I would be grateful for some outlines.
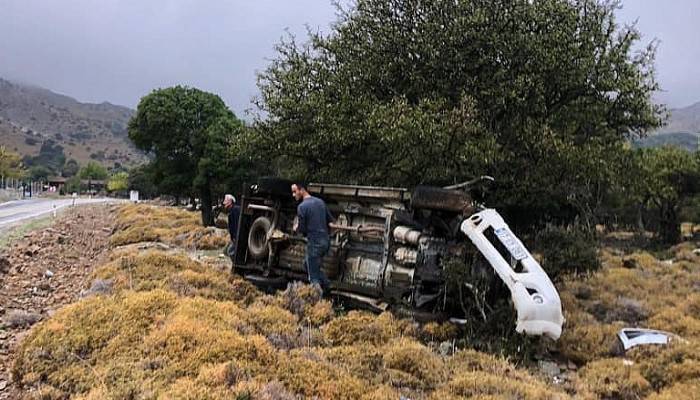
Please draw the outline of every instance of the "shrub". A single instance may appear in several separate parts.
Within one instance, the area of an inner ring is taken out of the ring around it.
[[[292,313],[300,320],[313,326],[319,326],[329,321],[333,315],[333,309],[331,303],[321,299],[321,293],[316,287],[299,282],[294,282],[289,284],[287,288],[281,295],[283,306]]]
[[[564,394],[548,388],[544,383],[531,378],[524,379],[518,376],[511,377],[494,375],[483,371],[461,371],[452,377],[444,386],[432,393],[429,399],[461,399],[465,398],[494,399],[520,399],[529,400],[552,399],[562,399],[568,397]]]
[[[361,379],[355,378],[343,369],[324,360],[321,355],[310,350],[293,350],[286,356],[281,356],[276,373],[279,380],[290,390],[307,398],[336,399],[343,400],[357,399],[365,392],[366,388]]]
[[[392,370],[400,372],[400,374],[391,374],[396,379],[397,375],[399,376],[402,384],[397,386],[406,386],[420,388],[431,388],[441,381],[443,377],[445,368],[442,360],[429,349],[413,340],[402,338],[393,341],[386,345],[383,350],[384,367],[391,372]]]
[[[577,225],[565,227],[549,224],[535,235],[536,246],[542,252],[542,263],[543,267],[552,279],[559,279],[563,274],[574,273],[581,273],[598,270],[600,265],[597,255],[597,242],[594,232],[589,232]]]
[[[637,366],[618,358],[609,358],[595,361],[585,366],[580,373],[584,385],[595,394],[601,398],[612,398],[624,400],[635,400],[643,397],[651,390],[651,386],[647,380],[642,376]]]
[[[342,345],[349,345],[359,343],[382,344],[387,342],[391,339],[400,335],[400,327],[391,314],[385,313],[377,317],[365,312],[354,311],[350,311],[347,315],[336,318],[331,321],[322,328],[325,337],[333,346]]]
[[[5,325],[11,328],[23,327],[25,328],[32,325],[41,320],[41,315],[36,313],[22,310],[12,310],[4,317]]]
[[[141,204],[129,204],[121,207],[118,212],[115,231],[110,239],[110,243],[114,246],[120,246],[135,243],[152,241],[204,250],[209,250],[223,248],[230,240],[225,230],[201,226],[201,222],[198,214],[172,207],[160,207]]]

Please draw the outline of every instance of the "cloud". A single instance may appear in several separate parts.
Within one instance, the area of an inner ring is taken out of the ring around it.
[[[179,84],[187,84],[220,94],[231,108],[240,116],[250,105],[250,100],[257,92],[255,84],[256,72],[265,68],[268,59],[274,55],[273,47],[288,28],[290,32],[304,36],[306,23],[316,29],[327,30],[336,10],[329,0],[259,1],[200,1],[71,0],[65,1],[1,0],[0,8],[0,76],[31,83],[73,96],[82,101],[100,102],[105,100],[134,107],[140,98],[155,88]]]

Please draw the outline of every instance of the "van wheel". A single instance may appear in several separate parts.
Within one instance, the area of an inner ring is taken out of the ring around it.
[[[249,230],[248,241],[248,252],[254,259],[259,259],[267,257],[269,250],[267,244],[267,234],[270,229],[272,224],[269,218],[264,216],[261,216],[255,219]]]

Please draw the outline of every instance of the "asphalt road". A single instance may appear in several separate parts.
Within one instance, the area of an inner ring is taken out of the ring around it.
[[[62,198],[60,199],[36,199],[20,200],[0,203],[0,230],[20,221],[36,217],[56,211],[74,204],[73,198]],[[91,199],[83,198],[78,198],[74,200],[76,206],[86,204],[103,203],[114,200],[105,198],[95,198]]]

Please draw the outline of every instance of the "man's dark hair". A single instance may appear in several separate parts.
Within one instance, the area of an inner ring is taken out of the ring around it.
[[[298,187],[296,188],[302,189],[308,191],[308,187],[306,182],[302,181],[295,181],[292,183]]]

